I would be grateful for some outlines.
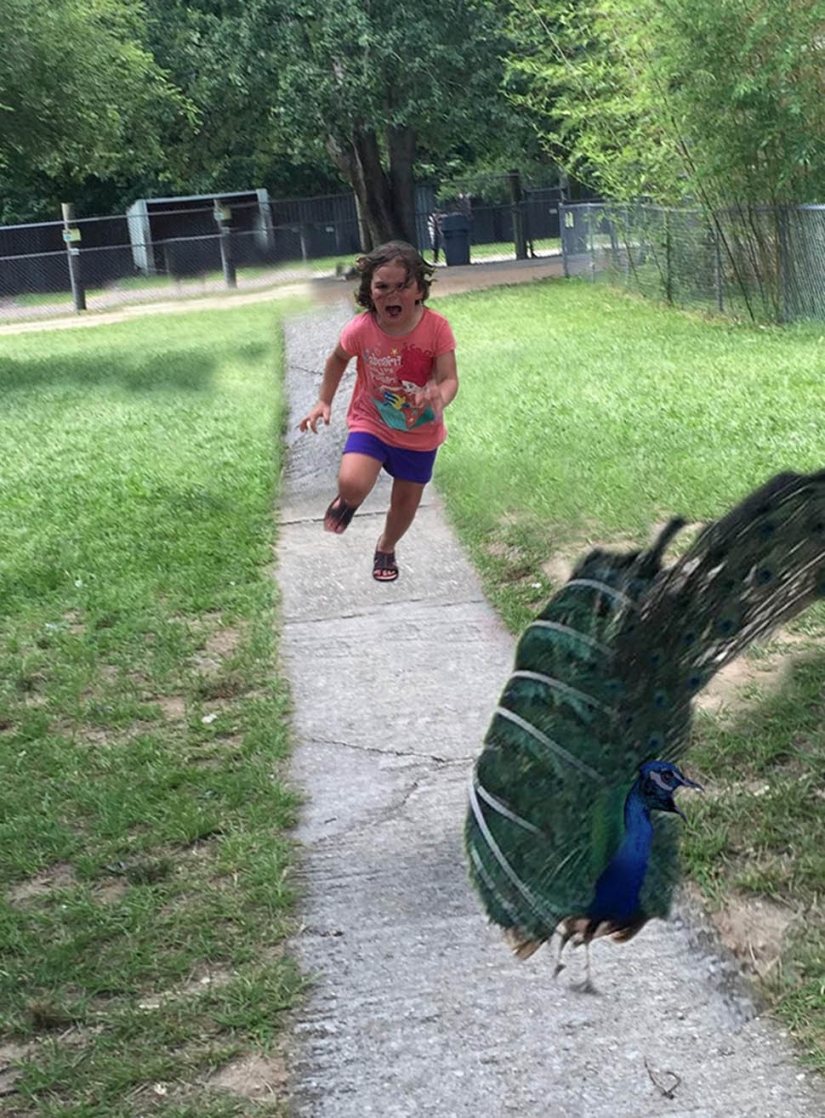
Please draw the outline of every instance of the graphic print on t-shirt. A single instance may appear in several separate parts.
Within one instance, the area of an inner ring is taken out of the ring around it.
[[[383,421],[387,426],[401,430],[408,430],[435,419],[435,414],[429,404],[423,408],[415,406],[415,391],[426,384],[429,379],[434,358],[413,344],[401,347],[393,347],[388,355],[381,355],[368,347],[364,352],[364,360],[373,388],[372,400]],[[380,396],[373,394],[377,390]]]

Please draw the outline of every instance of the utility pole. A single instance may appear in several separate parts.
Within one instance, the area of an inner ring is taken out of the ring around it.
[[[230,231],[226,223],[231,219],[231,212],[228,207],[223,207],[217,197],[214,201],[214,216],[219,232],[219,243],[223,274],[227,288],[235,288],[237,284],[235,267],[232,258]]]
[[[511,200],[511,207],[513,234],[516,257],[519,261],[528,257],[523,208],[523,197],[521,188],[520,175],[518,171],[509,171],[508,178]]]
[[[64,226],[63,233],[63,239],[66,245],[71,288],[74,306],[78,312],[86,309],[85,291],[82,280],[80,258],[80,250],[77,246],[81,238],[80,228],[75,225],[74,203],[62,203],[61,207]]]

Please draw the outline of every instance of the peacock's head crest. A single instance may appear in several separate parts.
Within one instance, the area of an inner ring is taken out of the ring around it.
[[[702,786],[686,777],[675,765],[669,762],[655,760],[643,763],[639,770],[639,784],[642,798],[648,810],[676,813],[686,821],[686,817],[675,801],[674,792],[681,787],[688,787],[703,791]]]

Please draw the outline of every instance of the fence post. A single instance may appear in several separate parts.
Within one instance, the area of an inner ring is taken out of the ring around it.
[[[723,313],[724,307],[722,279],[722,256],[719,230],[718,225],[714,222],[713,226],[714,240],[714,282],[716,297],[716,305],[719,313]]]
[[[793,318],[791,305],[789,275],[791,260],[788,241],[788,210],[783,204],[778,207],[778,217],[777,274],[779,290],[776,303],[781,323],[788,323]]]
[[[623,233],[625,257],[624,262],[625,285],[629,290],[631,278],[631,254],[629,230],[630,230],[630,212],[629,203],[624,203],[624,228]]]
[[[517,170],[508,172],[508,181],[511,199],[511,208],[514,242],[516,258],[520,260],[527,259],[528,254],[524,223],[521,185],[519,172]]]
[[[563,273],[565,278],[569,278],[568,251],[568,242],[567,231],[568,215],[565,208],[565,203],[562,196],[559,201],[559,220],[563,265]]]
[[[221,205],[217,197],[214,201],[214,216],[219,232],[219,243],[223,274],[227,288],[235,288],[237,284],[235,267],[232,258],[230,231],[225,223],[231,218],[231,212],[228,208]]]
[[[74,203],[62,203],[61,207],[64,226],[63,233],[63,239],[66,245],[69,272],[73,301],[75,310],[79,312],[86,309],[85,291],[82,279],[80,260],[80,250],[77,246],[81,238],[80,230],[75,224]]]
[[[666,299],[669,304],[673,304],[672,249],[672,239],[671,216],[670,209],[665,209],[665,289]]]

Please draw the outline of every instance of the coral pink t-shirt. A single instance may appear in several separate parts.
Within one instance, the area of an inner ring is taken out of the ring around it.
[[[358,315],[345,326],[340,337],[341,349],[357,358],[357,378],[347,415],[348,430],[371,433],[390,445],[424,451],[436,449],[446,438],[446,428],[442,417],[436,417],[429,405],[418,409],[414,403],[414,390],[431,380],[435,358],[455,349],[455,340],[448,322],[443,316],[425,307],[421,319],[415,328],[403,336],[393,336],[382,331],[371,311]]]

